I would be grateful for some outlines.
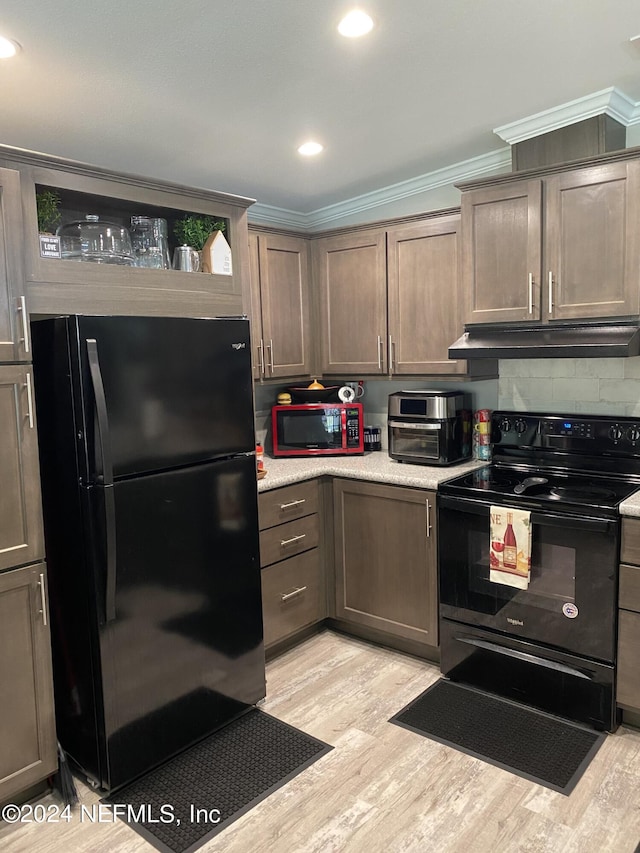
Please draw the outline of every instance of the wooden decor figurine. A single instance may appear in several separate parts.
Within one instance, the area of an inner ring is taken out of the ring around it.
[[[207,239],[202,250],[202,270],[206,273],[213,273],[225,275],[232,275],[232,261],[231,250],[229,245],[221,231],[214,231]]]

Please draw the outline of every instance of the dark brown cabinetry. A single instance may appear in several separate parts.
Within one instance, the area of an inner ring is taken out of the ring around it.
[[[319,548],[318,481],[309,481],[259,494],[260,544],[265,649],[269,650],[302,630],[322,621],[326,615],[326,603],[325,576]]]
[[[0,802],[5,802],[10,798],[44,779],[55,771],[57,764],[49,630],[46,597],[46,570],[43,563],[0,573],[0,702],[2,709],[0,725]]]
[[[612,160],[585,167],[559,170],[550,173],[498,179],[494,185],[463,185],[461,208],[463,265],[462,283],[466,299],[466,322],[545,322],[557,320],[576,320],[637,315],[640,309],[640,241],[636,238],[640,227],[640,161],[631,159],[618,161]]]
[[[311,375],[310,311],[309,306],[309,251],[307,238],[251,231],[249,236],[251,279],[251,322],[253,350],[254,378],[261,379]]]
[[[617,701],[620,706],[636,713],[640,712],[640,520],[625,518],[622,523],[622,534],[621,557],[623,562],[620,568],[619,591],[618,651],[617,682]]]
[[[441,212],[408,222],[323,237],[313,242],[313,268],[319,296],[322,344],[322,372],[330,374],[371,375],[454,375],[467,372],[466,362],[448,359],[447,347],[463,332],[459,293],[459,213]]]
[[[338,234],[313,241],[314,281],[318,290],[320,306],[320,330],[323,374],[372,375],[387,373],[388,365],[386,353],[387,335],[386,235],[384,229],[373,229],[354,233]]]
[[[388,340],[387,353],[389,372],[395,374],[456,374],[465,373],[467,366],[465,361],[447,359],[448,346],[462,333],[462,316],[459,283],[459,245],[460,215],[454,214],[441,216],[408,226],[393,228],[387,231]]]
[[[27,304],[31,314],[75,313],[94,314],[127,314],[181,316],[224,316],[241,314],[243,310],[243,281],[249,277],[246,210],[253,200],[108,171],[82,164],[0,146],[0,182],[10,170],[18,177],[11,181],[11,200],[18,192],[18,206],[11,201],[12,250],[22,256]],[[60,195],[63,220],[82,218],[87,214],[95,214],[128,226],[132,215],[148,215],[162,217],[172,224],[185,213],[210,215],[227,223],[226,236],[232,249],[233,275],[221,275],[150,269],[41,257],[38,236],[36,193],[39,188],[53,188]]]
[[[343,479],[335,479],[333,486],[336,588],[336,619],[373,629],[393,637],[414,641],[424,646],[437,647],[437,589],[435,492]]]
[[[16,170],[0,168],[0,362],[30,361],[30,347],[27,310],[24,287],[24,275],[22,259],[22,212],[20,188],[20,175]]]
[[[2,430],[2,440],[0,444],[0,480],[3,497],[0,501],[0,570],[26,564],[44,558],[38,454],[31,370],[27,365],[6,365],[0,365],[0,423]]]

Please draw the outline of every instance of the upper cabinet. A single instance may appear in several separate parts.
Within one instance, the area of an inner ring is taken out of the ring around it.
[[[4,239],[7,233],[7,220],[12,231],[11,251],[18,254],[13,263],[22,263],[24,268],[15,279],[23,283],[29,312],[38,314],[71,313],[99,314],[104,313],[188,316],[223,316],[243,313],[243,281],[249,274],[246,210],[253,200],[127,175],[123,175],[68,161],[0,147],[0,179],[4,188],[7,174],[13,172],[17,178],[10,181],[10,195],[3,196]],[[54,190],[60,200],[61,224],[94,215],[130,228],[132,216],[158,217],[167,220],[170,245],[172,251],[178,243],[173,231],[176,221],[186,214],[209,216],[225,222],[225,234],[232,251],[232,275],[145,268],[130,265],[86,262],[49,256],[41,250],[38,229],[36,194],[45,189]]]
[[[637,238],[640,226],[640,160],[611,161],[578,169],[559,169],[550,175],[513,180],[502,178],[493,186],[463,189],[461,208],[462,220],[462,280],[466,301],[466,322],[543,322],[638,315],[640,308],[640,242]]]
[[[389,373],[398,374],[460,374],[467,370],[466,362],[450,360],[447,356],[448,347],[462,332],[462,316],[459,294],[459,245],[460,215],[442,215],[411,226],[387,231],[388,342]]]
[[[329,236],[313,241],[314,280],[318,291],[322,345],[322,371],[327,374],[384,375],[459,375],[467,372],[467,362],[448,359],[448,347],[463,332],[459,293],[459,239],[460,217],[458,213],[444,212],[401,224]]]
[[[24,277],[22,261],[22,211],[20,189],[20,174],[15,170],[0,168],[0,362],[30,361],[29,323],[24,292]]]
[[[309,256],[308,239],[264,232],[250,232],[249,237],[251,272],[251,323],[254,371],[254,378],[260,379],[311,375],[310,311],[309,304]]]
[[[339,234],[319,239],[313,243],[314,280],[319,296],[322,363],[322,373],[353,374],[382,374],[387,372],[386,347],[387,322],[386,309],[386,236],[384,228],[351,233]]]

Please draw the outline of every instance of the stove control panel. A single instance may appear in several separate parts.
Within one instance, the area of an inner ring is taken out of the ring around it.
[[[513,448],[518,450],[539,449],[559,450],[563,452],[619,454],[640,458],[640,421],[634,418],[598,416],[576,417],[569,415],[544,415],[516,412],[494,412],[492,420],[492,442],[495,448]]]
[[[587,439],[593,439],[595,435],[594,427],[592,422],[575,420],[562,419],[558,420],[540,420],[541,433],[548,435],[580,438]]]

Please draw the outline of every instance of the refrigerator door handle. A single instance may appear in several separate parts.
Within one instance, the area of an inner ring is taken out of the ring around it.
[[[88,361],[96,409],[99,445],[102,467],[102,477],[104,500],[106,552],[105,603],[105,622],[115,621],[116,556],[115,499],[113,481],[113,470],[110,450],[107,408],[97,348],[97,341],[93,339],[86,339]]]
[[[116,617],[115,599],[116,589],[116,538],[114,485],[110,485],[104,488],[106,559],[105,595],[105,622],[115,621]]]
[[[88,361],[96,410],[100,453],[102,465],[102,483],[106,486],[113,485],[113,470],[110,449],[108,419],[105,392],[101,373],[96,339],[86,339]]]

